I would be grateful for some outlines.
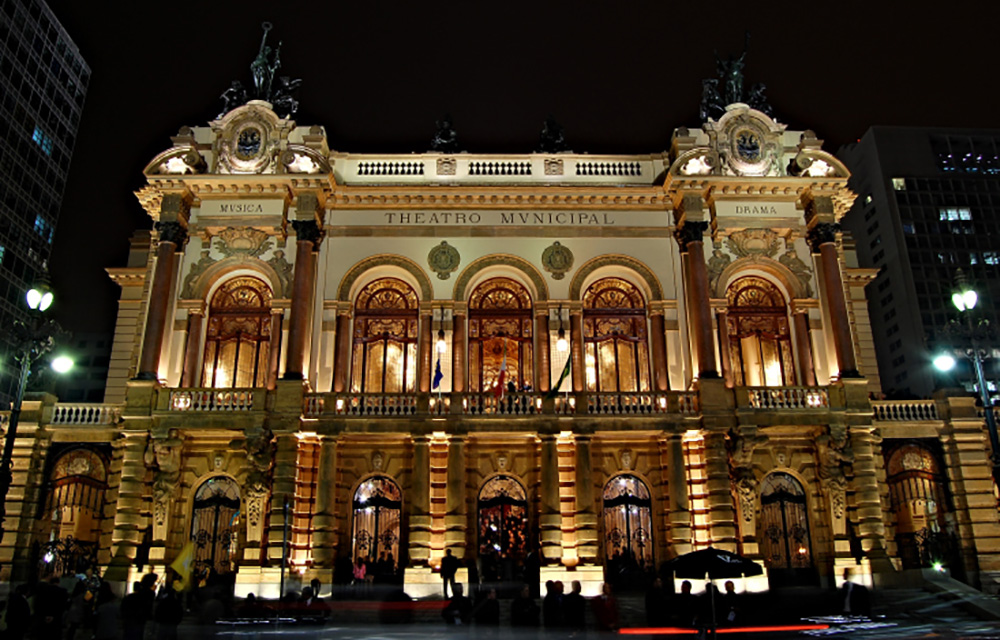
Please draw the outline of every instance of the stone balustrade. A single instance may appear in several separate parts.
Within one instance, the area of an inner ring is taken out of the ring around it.
[[[116,404],[86,403],[56,403],[51,422],[53,424],[106,425],[115,424],[121,420],[122,405]]]
[[[932,400],[905,400],[901,401],[873,401],[872,405],[874,413],[874,419],[880,421],[906,422],[923,421],[935,421],[940,420],[936,402]]]
[[[412,416],[417,414],[418,400],[416,394],[331,394],[332,403],[329,407],[335,415],[344,416],[385,417]]]
[[[467,394],[463,400],[463,413],[467,415],[506,415],[510,416],[525,415],[532,415],[542,413],[543,403],[543,398],[541,394],[531,393],[508,393],[500,397],[490,393],[484,394]]]
[[[308,418],[319,418],[323,412],[325,407],[325,398],[324,394],[318,393],[306,393],[303,399],[303,417]]]
[[[824,387],[746,387],[745,391],[746,395],[746,406],[755,409],[778,410],[796,410],[825,409],[830,407],[830,401],[828,389]],[[742,402],[738,402],[738,406],[744,406]]]
[[[169,411],[228,412],[239,412],[263,409],[263,401],[266,391],[262,389],[193,389],[175,389],[170,391],[169,398]]]

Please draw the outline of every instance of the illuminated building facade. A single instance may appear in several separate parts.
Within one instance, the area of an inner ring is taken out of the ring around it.
[[[123,290],[105,404],[70,404],[45,396],[28,403],[16,458],[15,488],[25,501],[10,513],[0,563],[22,575],[50,564],[42,553],[17,555],[15,549],[50,549],[70,533],[120,583],[149,566],[161,571],[193,539],[199,565],[236,573],[237,594],[277,595],[286,519],[292,580],[328,579],[359,556],[392,568],[412,596],[438,592],[436,569],[448,549],[484,578],[521,578],[537,560],[540,579],[580,579],[591,594],[605,578],[638,580],[678,554],[712,545],[740,552],[766,565],[771,583],[829,583],[849,565],[864,575],[924,564],[926,532],[939,532],[966,579],[993,584],[999,528],[979,417],[966,398],[904,403],[870,402],[879,385],[863,290],[876,271],[858,268],[837,223],[854,201],[846,170],[809,131],[794,132],[745,104],[732,104],[719,119],[675,131],[669,152],[639,157],[549,153],[499,156],[444,152],[373,156],[330,151],[323,129],[281,118],[264,102],[250,101],[203,127],[184,128],[143,171],[148,183],[136,194],[155,226],[134,239],[129,265],[108,270]],[[58,550],[49,557],[70,567],[88,552]]]

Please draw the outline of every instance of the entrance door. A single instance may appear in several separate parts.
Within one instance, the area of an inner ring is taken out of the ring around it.
[[[621,584],[640,584],[636,579],[654,569],[652,529],[652,504],[648,488],[638,477],[625,474],[613,477],[606,485],[603,494],[603,515],[606,563],[609,580]]]
[[[813,567],[805,491],[800,483],[791,474],[776,472],[765,477],[761,484],[761,516],[759,521],[761,529],[761,550],[772,579],[780,583],[793,584],[812,583],[817,578]]]
[[[901,445],[887,453],[887,482],[889,486],[891,505],[896,518],[896,539],[899,553],[904,569],[927,568],[940,561],[954,570],[960,567],[957,557],[957,540],[949,524],[951,512],[946,496],[944,478],[936,456],[925,446],[912,442]]]
[[[478,502],[479,552],[482,563],[483,579],[490,581],[502,580],[511,581],[515,579],[519,565],[527,550],[527,535],[528,529],[526,493],[520,483],[511,476],[496,476],[486,482],[480,492]]]
[[[385,570],[391,566],[394,572],[399,559],[400,521],[402,509],[401,492],[397,484],[387,476],[373,476],[362,482],[355,493],[353,501],[354,524],[353,529],[354,545],[354,559],[361,558],[373,564],[382,559]]]
[[[205,481],[197,490],[194,498],[191,537],[195,544],[195,566],[199,574],[213,571],[220,574],[226,574],[232,571],[231,561],[235,550],[237,521],[240,509],[240,491],[235,481],[225,476],[215,476]]]

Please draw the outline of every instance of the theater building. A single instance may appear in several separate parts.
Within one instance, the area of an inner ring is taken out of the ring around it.
[[[500,155],[439,152],[376,156],[330,150],[323,128],[280,118],[267,102],[250,101],[203,127],[183,128],[143,171],[147,183],[136,195],[155,225],[135,235],[128,264],[107,270],[123,290],[104,404],[63,403],[50,396],[28,397],[15,451],[15,471],[0,559],[6,581],[94,562],[120,584],[151,567],[160,572],[193,540],[199,566],[234,574],[238,594],[277,595],[286,538],[289,581],[329,580],[357,557],[388,563],[412,596],[439,591],[439,564],[448,549],[465,563],[459,579],[520,579],[537,564],[537,579],[580,579],[592,594],[603,580],[645,576],[676,555],[713,545],[755,558],[772,584],[831,584],[848,565],[867,577],[944,560],[955,576],[994,591],[1000,566],[1000,531],[981,418],[969,397],[907,402],[870,401],[880,387],[863,288],[877,272],[859,267],[838,222],[854,201],[845,168],[810,131],[794,131],[740,102],[696,128],[678,128],[665,154],[608,156],[555,153]]]

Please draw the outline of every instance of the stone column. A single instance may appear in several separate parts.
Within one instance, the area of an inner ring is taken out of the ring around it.
[[[824,300],[828,308],[838,365],[840,378],[859,378],[855,353],[836,243],[836,236],[840,228],[839,224],[822,222],[813,225],[808,234],[808,238],[812,251],[819,254],[824,286]]]
[[[691,311],[690,316],[692,325],[691,330],[695,340],[695,348],[698,359],[699,378],[719,378],[716,362],[714,334],[712,324],[709,285],[703,245],[703,234],[708,228],[708,222],[692,221],[685,221],[677,233],[677,238],[683,252],[688,253],[687,286],[687,302]]]
[[[736,552],[736,516],[733,503],[731,477],[725,438],[725,434],[720,432],[707,432],[705,436],[706,484],[709,513],[710,536],[713,546],[732,552]]]
[[[337,529],[336,525],[337,443],[336,436],[323,436],[320,440],[319,465],[316,492],[315,514],[313,518],[313,558],[314,566],[333,570],[336,556]]]
[[[539,520],[541,544],[541,556],[544,562],[559,563],[562,553],[561,517],[560,505],[557,444],[555,435],[545,434],[540,436],[541,442],[540,474],[541,478],[541,495]]]
[[[653,388],[657,391],[669,391],[669,383],[667,367],[667,357],[665,335],[665,322],[663,313],[657,313],[652,315],[650,319],[651,333],[651,343],[653,375]]]
[[[795,345],[801,373],[801,383],[807,386],[816,386],[815,371],[812,352],[808,321],[808,309],[798,307],[793,310],[793,326],[795,334]]]
[[[419,326],[419,345],[418,349],[419,355],[419,391],[422,393],[429,393],[431,389],[431,380],[433,372],[432,356],[434,344],[432,340],[432,329],[433,319],[432,315],[429,311],[420,315]]]
[[[885,531],[878,479],[878,463],[875,458],[875,442],[877,437],[872,426],[868,425],[850,426],[850,446],[854,456],[853,468],[854,476],[850,480],[850,489],[854,494],[854,514],[861,545],[867,557],[873,562],[886,559]]]
[[[334,375],[333,386],[333,392],[342,393],[349,391],[349,379],[351,364],[351,316],[349,310],[340,310],[337,315],[336,322]]]
[[[312,220],[293,220],[292,224],[296,232],[297,240],[293,280],[285,371],[283,380],[304,380],[305,353],[312,314],[312,305],[315,286],[315,273],[316,253],[321,239],[322,231],[316,221]],[[310,201],[305,194],[300,194],[300,211],[304,205],[309,206]],[[311,206],[316,207],[316,197],[311,196]]]
[[[271,308],[271,312],[268,363],[267,388],[272,390],[276,388],[277,384],[280,362],[281,341],[282,333],[282,324],[284,309]]]
[[[453,554],[460,559],[465,558],[467,545],[466,536],[466,480],[465,437],[453,435],[449,437],[448,454],[445,527],[445,547],[453,549]]]
[[[453,313],[452,352],[453,363],[452,372],[452,388],[453,392],[464,392],[467,377],[466,370],[466,331],[467,327],[465,314]]]
[[[592,435],[576,435],[576,483],[575,487],[577,512],[576,519],[577,553],[581,563],[592,565],[597,563],[599,555],[598,512],[594,497],[593,470],[593,463],[591,457]]]
[[[286,433],[276,437],[276,450],[270,497],[270,508],[268,516],[267,541],[267,558],[270,563],[280,564],[282,554],[284,530],[284,505],[287,500],[290,527],[289,536],[289,544],[291,539],[291,525],[294,508],[298,449],[298,440],[294,434]]]
[[[177,251],[184,243],[187,237],[186,222],[174,221],[166,222],[162,221],[155,224],[156,229],[159,233],[159,243],[157,247],[157,256],[147,309],[145,329],[137,379],[144,380],[157,380],[160,357],[164,338],[169,321],[168,316],[176,272],[175,263]],[[178,194],[169,194],[164,197],[162,208],[165,213],[169,206],[186,212],[186,205]],[[178,213],[174,218],[180,220],[185,218]]]
[[[187,388],[199,386],[201,379],[201,371],[199,365],[199,361],[202,350],[202,333],[204,321],[204,309],[198,308],[188,310],[188,328],[181,382],[180,386]]]
[[[667,468],[664,474],[668,476],[670,542],[672,549],[679,555],[692,551],[692,523],[682,439],[681,434],[669,434],[661,442],[661,448],[666,448]]]
[[[427,436],[421,435],[412,437],[414,448],[412,478],[409,506],[410,510],[409,519],[410,528],[408,552],[411,566],[426,566],[430,558],[431,544],[430,481],[430,442]]]
[[[144,457],[147,445],[148,431],[123,431],[125,439],[122,464],[121,480],[119,485],[117,507],[114,513],[114,526],[111,543],[112,549],[112,559],[104,578],[110,582],[126,583],[130,566],[134,563],[138,547],[142,543],[145,531],[149,524],[149,495],[144,479],[146,475],[146,467]]]
[[[735,375],[732,369],[731,349],[729,333],[728,318],[728,309],[719,309],[716,313],[717,324],[720,347],[720,356],[722,368],[722,374],[727,388],[733,388],[735,384]]]
[[[546,314],[539,314],[535,316],[535,329],[537,358],[535,390],[546,394],[549,390],[551,383],[551,371],[550,356],[551,338],[549,328],[549,319],[546,310]]]
[[[582,309],[575,309],[571,311],[570,319],[571,331],[571,346],[573,391],[576,393],[583,392],[586,387],[584,345],[583,341],[582,316]]]

